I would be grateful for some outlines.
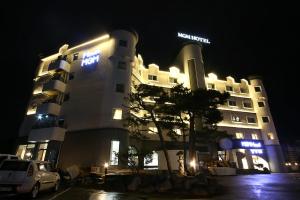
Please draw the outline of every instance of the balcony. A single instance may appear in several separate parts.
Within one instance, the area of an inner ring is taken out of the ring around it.
[[[63,60],[57,60],[54,62],[50,63],[48,67],[48,71],[54,70],[59,71],[59,70],[63,70],[67,72],[70,72],[70,65],[67,61]]]
[[[65,134],[66,130],[65,128],[57,127],[48,127],[46,128],[34,129],[33,128],[29,134],[28,139],[28,141],[43,142],[51,140],[62,141],[64,141]]]
[[[39,105],[37,108],[37,109],[36,113],[43,114],[51,114],[57,116],[60,114],[61,106],[59,104],[55,103],[46,103]]]
[[[57,91],[64,93],[66,89],[66,84],[59,80],[52,80],[43,85],[43,91],[47,93],[48,95],[52,95],[56,93],[57,93]]]

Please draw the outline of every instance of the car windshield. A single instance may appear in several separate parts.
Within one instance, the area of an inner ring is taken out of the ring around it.
[[[28,167],[29,163],[28,161],[4,161],[1,166],[0,169],[0,171],[26,171]]]

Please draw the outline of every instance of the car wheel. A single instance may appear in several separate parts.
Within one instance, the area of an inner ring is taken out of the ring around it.
[[[30,194],[31,198],[33,198],[33,199],[37,197],[39,192],[39,185],[37,182],[37,185],[36,183],[32,189],[31,193]]]
[[[54,192],[58,191],[60,183],[60,181],[58,180],[55,185],[53,189]]]

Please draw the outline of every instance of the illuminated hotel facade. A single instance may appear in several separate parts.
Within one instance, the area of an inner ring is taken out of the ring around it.
[[[111,33],[71,48],[65,45],[60,48],[58,53],[42,59],[38,67],[32,97],[28,105],[28,110],[20,129],[16,152],[20,157],[51,161],[57,163],[59,167],[64,168],[74,165],[85,168],[93,166],[102,166],[105,162],[109,162],[111,166],[127,166],[125,162],[115,156],[115,152],[120,154],[128,152],[128,147],[138,149],[146,146],[154,151],[152,163],[144,165],[148,167],[165,169],[166,165],[159,146],[159,139],[155,131],[155,127],[147,127],[150,131],[144,133],[148,138],[138,141],[130,137],[122,119],[127,112],[124,99],[131,91],[134,85],[143,83],[161,87],[170,88],[180,83],[191,89],[204,88],[217,90],[223,92],[228,91],[231,95],[226,105],[219,106],[224,118],[222,122],[218,124],[219,130],[224,130],[233,135],[232,149],[224,151],[218,151],[218,155],[213,155],[208,148],[198,148],[198,158],[199,162],[208,155],[216,158],[219,156],[236,164],[237,168],[259,168],[266,167],[275,172],[283,171],[284,162],[279,142],[268,104],[268,98],[261,79],[253,76],[249,80],[243,79],[237,82],[230,75],[225,80],[221,80],[213,73],[205,74],[201,43],[189,43],[183,46],[174,62],[167,71],[161,70],[157,64],[150,64],[146,67],[141,56],[136,54],[136,45],[138,41],[138,35],[134,32],[123,30],[118,30]],[[165,136],[172,167],[176,171],[178,166],[176,153],[182,149],[182,139],[176,142]],[[177,130],[180,137],[180,130]]]

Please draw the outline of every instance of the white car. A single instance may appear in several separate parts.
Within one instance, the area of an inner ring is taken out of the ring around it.
[[[19,159],[19,157],[15,155],[7,154],[0,154],[0,163],[1,165],[2,161],[7,160],[5,159],[17,160]]]
[[[36,198],[39,192],[44,190],[51,189],[57,191],[59,186],[60,180],[60,175],[56,172],[51,172],[49,169],[49,162],[26,160],[4,160],[0,166],[0,191],[5,192],[28,193],[32,198]]]

